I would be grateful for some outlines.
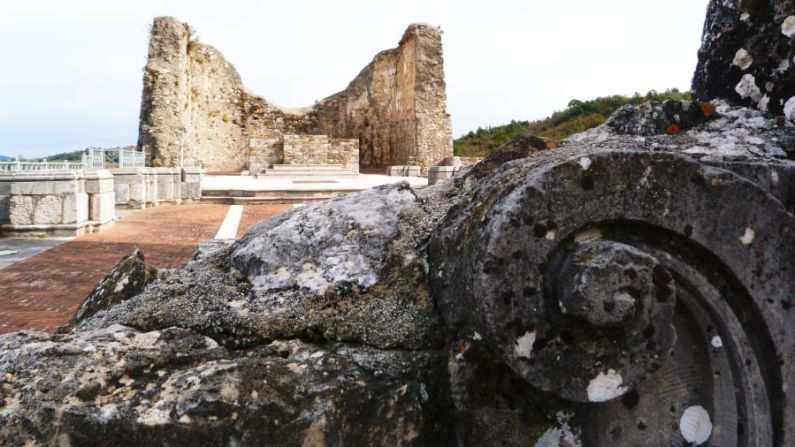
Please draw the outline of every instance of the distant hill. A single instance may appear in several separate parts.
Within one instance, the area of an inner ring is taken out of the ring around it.
[[[2,155],[0,155],[0,161],[10,161],[14,159],[14,158]]]
[[[546,140],[548,146],[554,147],[563,139],[569,136],[600,125],[615,111],[622,106],[629,104],[637,105],[649,101],[662,101],[667,99],[686,100],[691,99],[690,92],[681,92],[675,88],[661,93],[653,90],[644,95],[637,93],[631,97],[618,95],[603,97],[587,101],[571,100],[565,110],[556,112],[546,119],[531,122],[527,121],[512,121],[508,124],[472,131],[454,141],[454,151],[457,156],[484,156],[492,152],[498,147],[507,142],[524,135],[532,135],[540,137]]]

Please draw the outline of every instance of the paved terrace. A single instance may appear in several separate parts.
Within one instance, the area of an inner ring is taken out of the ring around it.
[[[365,190],[377,186],[406,181],[414,188],[422,188],[428,186],[428,179],[420,177],[405,177],[381,175],[368,173],[357,175],[318,175],[308,176],[264,175],[257,177],[242,175],[204,175],[201,186],[203,203],[235,203],[239,204],[276,202],[301,203],[325,200],[332,197],[352,192]]]
[[[159,268],[179,268],[186,264],[200,241],[215,238],[221,232],[227,237],[232,235],[241,236],[249,226],[260,220],[290,209],[292,205],[256,205],[236,206],[199,204],[150,208],[136,212],[116,222],[108,231],[85,235],[71,240],[46,242],[36,241],[0,240],[0,250],[17,251],[23,256],[29,248],[39,253],[25,257],[19,255],[13,264],[0,269],[0,333],[29,329],[53,331],[67,322],[76,308],[94,287],[110,270],[115,263],[135,245],[142,249],[147,261]],[[229,214],[228,223],[222,225]]]

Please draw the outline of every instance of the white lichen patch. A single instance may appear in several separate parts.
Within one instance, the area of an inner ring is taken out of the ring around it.
[[[721,337],[716,335],[717,336],[712,337],[711,341],[711,345],[715,348],[719,348],[723,347],[723,343]]]
[[[572,428],[569,423],[571,416],[559,411],[557,415],[558,426],[554,426],[547,429],[539,439],[535,442],[535,447],[578,447],[582,445],[578,435],[580,429]]]
[[[757,103],[761,98],[762,94],[759,88],[756,84],[756,81],[754,76],[750,74],[747,74],[742,77],[740,82],[736,85],[735,90],[742,98],[750,98]]]
[[[536,339],[536,335],[535,331],[527,331],[526,333],[519,337],[515,340],[514,349],[514,353],[517,358],[521,358],[528,359],[532,358],[533,352],[533,346]]]
[[[794,97],[789,98],[784,105],[784,115],[791,121],[795,121],[795,95]]]
[[[161,334],[159,331],[153,331],[149,332],[135,335],[132,340],[132,344],[137,347],[142,348],[152,348],[156,346],[157,342],[160,338]]]
[[[767,112],[768,110],[770,98],[768,95],[764,95],[759,101],[757,105],[759,109],[763,112]]]
[[[235,384],[231,383],[224,383],[221,388],[220,392],[220,396],[223,401],[230,403],[234,403],[238,400],[239,396],[239,390]]]
[[[746,228],[744,234],[738,238],[743,245],[748,245],[752,243],[755,237],[755,233],[753,229],[749,228]]]
[[[594,402],[603,402],[611,400],[620,396],[627,392],[629,388],[622,386],[623,382],[622,375],[613,369],[609,369],[606,373],[600,371],[599,375],[590,381],[587,388],[587,393],[589,401]]]
[[[114,289],[114,292],[117,293],[124,289],[124,288],[129,282],[129,276],[125,274],[117,283]]]
[[[163,425],[171,423],[170,412],[162,408],[155,407],[144,411],[144,412],[139,415],[136,421],[141,424],[150,426]]]
[[[679,428],[684,439],[689,443],[696,445],[700,445],[706,442],[711,435],[713,426],[708,413],[701,405],[695,405],[687,408],[680,418]]]
[[[779,174],[776,169],[771,169],[770,176],[771,174],[771,182],[774,184],[778,184],[780,180]]]
[[[587,157],[582,157],[579,161],[580,167],[581,165],[582,170],[588,170],[592,163],[591,159]]]
[[[548,230],[545,235],[546,240],[550,240],[554,241],[556,237],[556,231],[554,230]]]
[[[740,20],[744,22],[748,22],[750,19],[750,14],[747,12],[743,12],[740,17]]]
[[[120,383],[125,386],[130,386],[136,381],[127,375],[125,373],[119,380],[118,378],[119,383]]]
[[[791,38],[795,33],[795,16],[791,15],[786,18],[783,22],[781,27],[781,31],[786,37]]]
[[[737,51],[733,60],[733,64],[743,70],[748,69],[753,63],[753,58],[751,54],[745,49],[742,48]]]

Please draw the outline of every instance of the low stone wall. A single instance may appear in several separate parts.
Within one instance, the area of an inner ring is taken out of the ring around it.
[[[92,231],[101,231],[106,227],[111,225],[115,217],[115,207],[114,178],[108,170],[98,170],[96,171],[90,171],[85,173],[85,189],[88,201],[88,220],[92,222]]]
[[[413,177],[419,177],[421,174],[421,166],[405,165],[395,165],[387,167],[387,175],[390,176]]]
[[[325,164],[328,154],[329,141],[327,135],[293,135],[287,134],[283,136],[283,164]]]
[[[111,171],[115,185],[114,190],[116,207],[124,209],[132,209],[156,206],[162,203],[178,204],[183,203],[192,203],[199,200],[201,196],[201,181],[204,170],[197,168],[189,167],[187,168],[134,168],[116,169]]]
[[[434,166],[430,168],[428,176],[428,182],[429,186],[436,184],[452,177],[460,170],[460,166]]]
[[[258,173],[260,167],[267,168],[268,165],[280,164],[317,165],[343,165],[347,171],[359,173],[359,141],[355,139],[344,139],[330,138],[326,135],[286,134],[279,140],[268,139],[252,140],[252,144],[258,144],[256,148],[252,146],[252,158],[250,162],[251,173]]]
[[[203,170],[196,168],[126,168],[122,169],[86,171],[57,171],[42,173],[17,173],[0,175],[0,236],[44,236],[65,237],[100,231],[112,225],[115,218],[115,209],[143,208],[167,203],[172,204],[191,203],[200,199]]]
[[[112,178],[107,170],[85,172],[70,171],[39,173],[20,173],[0,175],[0,233],[4,236],[35,236],[39,235],[58,236],[72,236],[100,230],[112,223],[114,215],[113,201],[109,199],[112,193]]]
[[[186,167],[181,169],[181,198],[183,203],[191,203],[198,202],[201,197],[201,182],[204,171],[202,169],[193,167]]]

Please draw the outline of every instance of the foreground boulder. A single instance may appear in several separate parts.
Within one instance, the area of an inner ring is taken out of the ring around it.
[[[154,280],[157,274],[157,269],[146,263],[143,253],[135,246],[128,254],[123,257],[80,305],[66,329],[70,328],[101,310],[109,308],[135,296],[143,291],[148,283]]]
[[[732,107],[723,102],[705,103],[649,104],[621,110],[604,125],[571,138],[554,151],[536,151],[515,143],[445,183],[418,191],[401,183],[293,210],[255,225],[240,241],[203,244],[186,269],[163,272],[136,296],[76,321],[70,334],[19,333],[0,336],[0,441],[8,445],[42,444],[237,445],[664,445],[686,443],[720,445],[788,445],[793,442],[795,401],[787,389],[794,383],[791,299],[795,296],[793,192],[795,168],[786,148],[795,131],[756,110]],[[700,109],[693,119],[664,111]],[[680,119],[676,134],[661,124],[668,119]]]

